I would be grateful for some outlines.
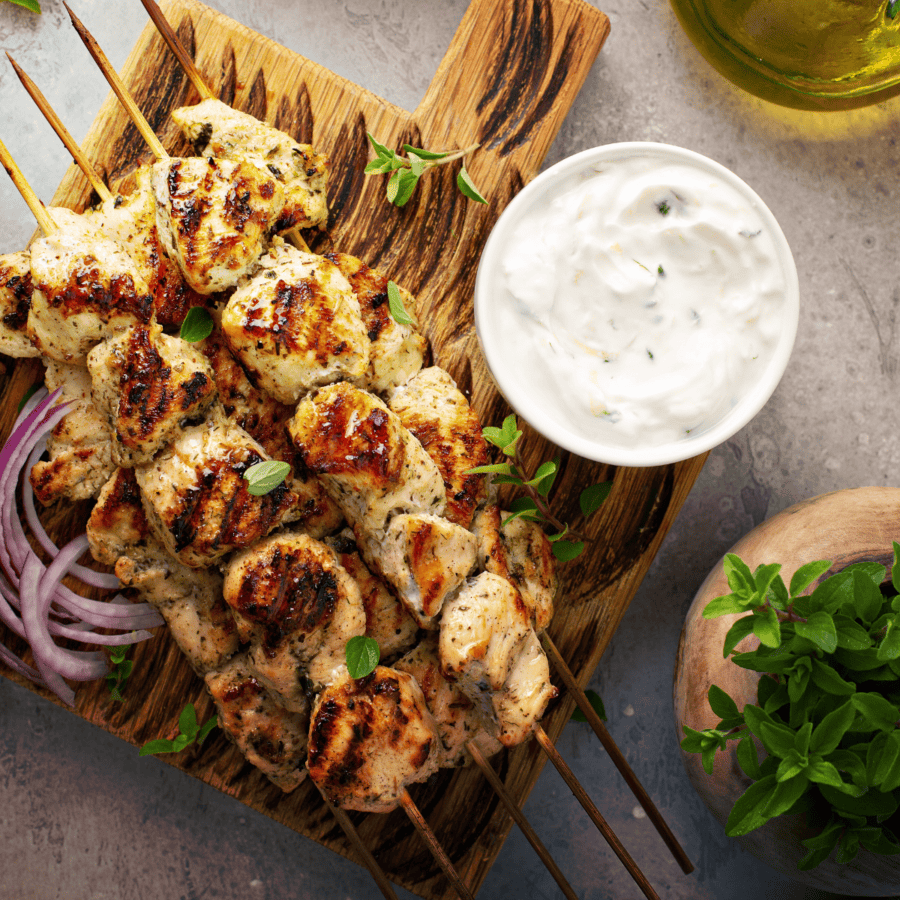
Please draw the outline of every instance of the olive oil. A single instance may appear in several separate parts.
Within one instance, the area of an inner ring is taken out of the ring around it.
[[[801,108],[846,108],[874,102],[900,92],[900,4],[895,0],[671,0],[672,6],[688,35],[711,64],[739,86],[770,101]]]

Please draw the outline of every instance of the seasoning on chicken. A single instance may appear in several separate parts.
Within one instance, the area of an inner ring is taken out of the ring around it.
[[[483,573],[467,583],[459,593],[445,604],[441,623],[439,650],[443,675],[452,681],[474,702],[486,726],[506,747],[519,743],[529,735],[557,690],[549,682],[549,665],[530,623],[530,614],[517,589],[504,579],[490,573]]]
[[[0,353],[16,358],[38,357],[41,353],[28,336],[26,325],[33,291],[30,256],[26,251],[20,251],[15,253],[0,255]]]
[[[157,452],[177,435],[185,421],[199,418],[217,397],[212,368],[203,354],[185,340],[163,334],[161,325],[145,326],[130,327],[121,334],[99,344],[90,351],[87,362],[92,381],[92,393],[95,405],[106,418],[114,435],[113,459],[120,466],[132,466],[149,462]]]
[[[224,587],[225,600],[234,612],[241,640],[251,644],[250,661],[258,678],[280,696],[287,709],[303,709],[308,689],[320,690],[330,681],[334,670],[344,662],[346,642],[351,638],[365,633],[366,619],[359,588],[331,548],[301,533],[284,532],[272,536],[235,555],[227,566]]]
[[[413,676],[421,688],[427,705],[437,724],[441,740],[437,761],[439,768],[465,766],[472,760],[466,749],[467,742],[472,741],[486,758],[502,749],[502,744],[485,729],[472,701],[442,675],[436,639],[430,635],[395,663],[395,668]]]
[[[367,563],[375,567],[392,587],[421,627],[432,630],[438,627],[437,618],[446,599],[456,591],[474,568],[477,554],[475,536],[463,527],[438,516],[426,514],[398,514],[390,520],[385,536],[380,539],[358,533],[357,538]]]
[[[303,765],[308,741],[308,708],[302,712],[289,711],[265,687],[255,676],[246,654],[240,654],[229,660],[220,670],[208,672],[205,677],[206,685],[217,707],[219,725],[250,763],[258,768],[275,784],[286,792],[293,791],[307,776]]]
[[[221,329],[217,328],[203,341],[195,345],[210,361],[219,397],[226,415],[259,443],[271,458],[287,462],[292,468],[286,480],[287,487],[297,495],[296,505],[285,516],[282,521],[301,529],[313,537],[319,538],[337,531],[343,521],[343,514],[326,492],[319,479],[307,470],[298,452],[289,439],[286,428],[287,423],[294,411],[293,407],[280,403],[253,385],[242,367],[232,354],[224,340]]]
[[[261,497],[250,494],[244,474],[251,466],[268,458],[263,448],[242,429],[227,419],[220,407],[214,406],[209,418],[202,424],[188,427],[149,464],[137,467],[136,475],[152,529],[170,553],[190,568],[201,568],[210,565],[234,550],[250,546],[277,526],[296,503],[296,497],[283,483]]]
[[[200,674],[219,668],[239,647],[236,623],[222,596],[222,578],[216,571],[191,569],[174,559],[150,531],[133,470],[120,467],[104,486],[87,524],[87,531],[92,554],[97,561],[112,566],[123,585],[135,589],[140,598],[154,606],[166,621],[169,631],[195,671]]]
[[[426,705],[422,690],[411,675],[379,665],[372,674],[357,680],[351,678],[345,667],[338,671],[333,682],[318,696],[313,710],[309,739],[307,765],[310,776],[325,796],[333,803],[343,808],[371,812],[387,812],[395,808],[408,785],[426,780],[437,768],[437,751],[441,741],[436,724]]]
[[[440,471],[446,488],[447,502],[446,518],[466,528],[470,527],[475,509],[485,498],[485,475],[467,474],[471,469],[489,463],[489,455],[480,420],[449,374],[441,368],[434,366],[421,371],[392,393],[388,402],[389,408],[398,415],[402,423],[421,443]]]
[[[539,633],[548,627],[553,614],[553,605],[558,589],[558,579],[551,545],[540,525],[520,517],[509,518],[510,513],[502,513],[495,502],[490,502],[476,512],[472,525],[478,544],[478,567],[504,578],[518,589],[531,614],[533,628]]]
[[[86,354],[93,346],[128,326],[149,323],[153,315],[153,302],[147,285],[129,256],[119,244],[97,231],[85,220],[70,214],[57,230],[31,244],[31,270],[34,289],[29,310],[27,328],[28,335],[43,356],[84,366]],[[59,221],[59,211],[53,210],[54,220]]]
[[[189,309],[194,306],[206,306],[207,298],[191,289],[185,281],[177,264],[166,255],[160,242],[156,218],[156,204],[151,185],[151,171],[149,166],[140,166],[135,173],[136,184],[133,191],[125,196],[117,195],[85,214],[89,222],[118,243],[128,252],[148,286],[152,297],[156,321],[165,326],[180,325]]]
[[[61,387],[60,402],[71,401],[67,413],[52,430],[47,441],[48,459],[38,461],[32,468],[29,478],[36,496],[42,504],[48,505],[59,499],[82,500],[96,496],[117,467],[112,458],[112,436],[105,420],[93,405],[91,394],[91,382],[87,368],[48,360],[44,382],[49,392]]]
[[[377,641],[381,660],[386,661],[412,647],[418,632],[418,625],[406,608],[388,588],[383,580],[364,563],[359,553],[356,541],[350,529],[346,529],[325,541],[338,555],[341,564],[353,578],[359,587],[366,618],[365,635]]]
[[[280,402],[294,404],[311,389],[340,380],[355,380],[363,374],[369,362],[370,343],[360,315],[359,304],[347,281],[335,265],[323,257],[301,251],[276,239],[272,249],[259,260],[260,267],[230,298],[222,314],[222,327],[228,344],[258,385]]]
[[[232,287],[255,266],[283,206],[284,199],[282,187],[271,174],[249,159],[234,160],[192,157],[183,159],[165,158],[153,164],[151,180],[156,203],[158,233],[164,249],[178,265],[190,287],[201,294],[210,294]]]
[[[427,346],[427,340],[408,325],[398,323],[391,314],[388,299],[388,278],[355,257],[340,252],[328,252],[324,257],[334,263],[346,278],[359,303],[361,317],[371,344],[369,364],[358,384],[373,392],[383,393],[406,382],[421,369]],[[414,310],[415,300],[402,286],[399,290],[405,308],[409,311]]]
[[[287,135],[249,115],[235,110],[216,99],[207,99],[198,104],[173,110],[172,118],[191,142],[199,155],[238,159],[248,155],[265,163],[266,167],[284,188],[285,203],[275,227],[279,232],[295,227],[324,227],[327,221],[327,181],[329,160],[307,144],[298,143]]]
[[[384,533],[389,518],[396,513],[419,512],[441,515],[445,506],[444,485],[438,469],[420,444],[377,397],[342,382],[318,390],[303,400],[288,425],[288,430],[308,469],[319,477],[356,532],[376,537]]]

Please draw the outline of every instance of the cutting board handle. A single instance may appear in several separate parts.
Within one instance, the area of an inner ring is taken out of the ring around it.
[[[477,141],[486,150],[507,158],[530,143],[526,161],[523,153],[521,172],[526,181],[534,175],[609,32],[609,20],[603,13],[581,0],[472,0],[422,101],[414,115],[427,146],[467,146]]]

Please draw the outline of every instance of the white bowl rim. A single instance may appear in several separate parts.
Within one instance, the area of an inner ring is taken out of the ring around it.
[[[697,152],[675,145],[658,142],[617,142],[581,151],[558,162],[534,178],[512,200],[496,222],[487,240],[479,262],[474,289],[474,317],[479,344],[496,385],[515,413],[553,443],[583,458],[612,465],[637,467],[658,466],[678,462],[704,453],[725,442],[753,419],[771,397],[784,374],[795,342],[799,321],[799,278],[791,249],[780,225],[768,206],[747,183],[727,167]],[[696,435],[651,447],[631,448],[606,444],[560,427],[558,422],[549,420],[513,378],[499,367],[493,348],[503,336],[492,333],[484,309],[490,301],[489,272],[497,269],[504,239],[531,205],[549,186],[578,170],[601,161],[609,162],[635,154],[658,156],[662,159],[689,163],[716,174],[746,197],[769,227],[785,279],[784,316],[782,330],[771,359],[750,389],[718,422]]]

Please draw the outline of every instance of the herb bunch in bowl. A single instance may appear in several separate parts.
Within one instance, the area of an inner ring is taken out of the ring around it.
[[[713,684],[708,693],[710,708],[721,720],[715,728],[698,731],[683,725],[682,750],[701,754],[704,770],[711,775],[716,752],[737,740],[736,759],[753,783],[732,807],[725,829],[728,836],[742,836],[780,815],[803,813],[817,834],[801,842],[807,851],[798,867],[811,870],[833,854],[840,864],[853,860],[861,847],[878,854],[900,855],[900,545],[894,541],[894,561],[888,582],[886,567],[875,562],[856,563],[821,581],[809,594],[803,594],[832,567],[829,561],[816,561],[799,568],[786,586],[777,564],[759,566],[753,573],[736,554],[724,558],[730,593],[713,599],[702,612],[705,619],[742,613],[725,637],[724,656],[740,667],[760,673],[756,705],[747,704],[742,711],[726,692]],[[752,634],[759,643],[755,649],[736,653],[737,646]]]

